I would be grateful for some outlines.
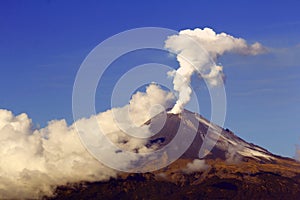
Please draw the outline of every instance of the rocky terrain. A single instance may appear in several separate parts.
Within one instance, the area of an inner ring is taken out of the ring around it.
[[[54,196],[50,197],[45,197],[45,199],[300,199],[300,163],[292,159],[278,156],[271,153],[265,149],[256,145],[249,143],[240,138],[228,129],[222,129],[195,113],[185,111],[181,114],[177,115],[171,114],[167,114],[166,122],[160,132],[149,139],[148,146],[156,145],[158,149],[163,147],[171,142],[178,133],[179,128],[187,134],[178,139],[184,143],[187,135],[195,133],[193,142],[181,157],[170,165],[162,169],[156,171],[144,173],[120,173],[118,177],[105,182],[85,182],[61,186],[57,187]],[[210,152],[204,152],[203,143],[215,140],[217,141]],[[155,124],[163,119],[161,113],[146,123],[156,128]]]

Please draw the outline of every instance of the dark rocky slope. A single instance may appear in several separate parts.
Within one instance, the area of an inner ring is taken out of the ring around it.
[[[45,199],[300,199],[300,164],[293,159],[277,156],[258,146],[247,142],[236,136],[235,134],[228,130],[221,129],[221,134],[215,146],[205,158],[207,169],[200,171],[188,172],[184,171],[189,163],[198,158],[198,155],[205,137],[212,137],[214,131],[221,128],[210,123],[199,115],[186,111],[182,114],[178,115],[168,114],[166,123],[160,132],[151,138],[149,140],[148,146],[155,145],[159,148],[169,143],[175,136],[178,130],[180,122],[182,123],[187,134],[192,133],[191,129],[197,127],[196,135],[193,142],[187,150],[181,157],[169,166],[154,172],[141,174],[127,173],[120,174],[118,178],[106,182],[78,183],[57,187],[54,197],[45,197]],[[156,121],[160,121],[162,116],[158,115],[147,123],[155,126]],[[211,136],[206,132],[210,126]],[[184,141],[184,137],[180,140]]]

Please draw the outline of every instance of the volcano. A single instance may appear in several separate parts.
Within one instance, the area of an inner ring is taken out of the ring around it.
[[[145,123],[153,130],[158,130],[158,133],[148,138],[147,147],[163,148],[169,144],[176,138],[177,143],[167,150],[168,158],[171,158],[173,150],[180,148],[185,144],[191,141],[181,156],[169,165],[161,169],[155,171],[144,173],[120,173],[117,178],[112,178],[108,181],[103,182],[84,182],[66,185],[57,187],[54,196],[50,197],[45,197],[45,199],[300,199],[300,163],[292,159],[273,154],[267,150],[254,144],[247,142],[236,135],[231,131],[220,127],[210,122],[198,114],[186,110],[179,114],[161,113]]]

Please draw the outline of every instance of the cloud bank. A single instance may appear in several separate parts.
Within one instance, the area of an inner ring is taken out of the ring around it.
[[[73,126],[68,127],[65,120],[57,120],[51,121],[47,127],[39,130],[33,130],[31,121],[26,114],[21,114],[15,117],[10,111],[4,110],[0,110],[0,139],[1,143],[0,148],[0,199],[25,198],[38,198],[45,194],[51,194],[55,186],[65,184],[68,182],[88,181],[105,180],[112,176],[116,176],[116,172],[102,165],[91,156],[82,145],[76,132]]]
[[[103,165],[88,153],[81,142],[75,126],[76,122],[69,127],[65,120],[54,120],[49,122],[47,127],[40,129],[34,129],[31,119],[25,113],[15,116],[11,111],[5,110],[0,110],[0,199],[31,198],[39,198],[45,195],[51,195],[56,186],[83,181],[98,181],[107,180],[111,177],[117,177],[118,172]],[[159,114],[148,109],[158,104],[162,106],[172,106],[174,96],[170,93],[163,91],[159,86],[151,84],[147,89],[145,93],[139,92],[133,96],[129,104],[122,108],[114,108],[114,110],[119,110],[119,113],[129,107],[132,115],[131,118],[135,118],[135,123],[140,123],[144,122],[154,115]],[[85,123],[85,130],[88,132],[94,128],[90,126],[90,121],[95,118],[99,121],[100,125],[111,140],[113,142],[120,145],[123,149],[148,151],[143,140],[139,140],[122,133],[114,121],[113,110],[110,110],[87,119],[81,119],[80,121]],[[128,141],[125,143],[121,141]]]

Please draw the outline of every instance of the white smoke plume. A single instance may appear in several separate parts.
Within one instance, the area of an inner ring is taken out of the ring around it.
[[[195,73],[202,77],[207,83],[209,88],[220,85],[223,81],[223,67],[216,64],[217,58],[227,52],[232,52],[245,55],[256,55],[264,52],[267,50],[259,43],[255,43],[249,46],[244,39],[234,37],[225,33],[216,34],[211,28],[207,28],[201,29],[197,28],[193,30],[181,30],[178,35],[170,36],[165,42],[165,48],[176,54],[179,64],[179,68],[175,71],[169,73],[169,75],[174,77],[173,83],[174,85],[174,90],[178,92],[178,99],[171,112],[175,114],[180,113],[183,109],[185,105],[189,102],[192,90],[190,84],[192,75]]]
[[[40,129],[33,129],[33,125],[31,119],[25,114],[21,114],[15,117],[10,111],[4,110],[0,110],[0,199],[36,198],[40,198],[44,195],[51,195],[56,186],[83,181],[96,181],[107,180],[111,177],[116,177],[117,172],[103,165],[89,154],[82,144],[76,130],[75,123],[69,127],[64,120],[54,120],[49,122],[47,127]],[[146,93],[138,93],[134,95],[128,106],[134,111],[133,116],[138,123],[143,122],[151,117],[152,113],[148,110],[151,106],[159,104],[168,107],[174,98],[172,94],[164,91],[158,86],[153,84],[147,87]],[[94,128],[90,126],[89,122],[95,116],[104,129],[109,132],[119,130],[114,122],[112,110],[110,110],[87,119],[81,119],[85,124],[86,132]],[[141,148],[146,148],[141,141],[128,138],[128,142],[125,144],[128,149]],[[126,137],[120,131],[109,137],[117,143]],[[122,110],[123,108],[113,108]]]

